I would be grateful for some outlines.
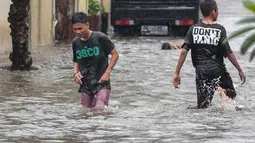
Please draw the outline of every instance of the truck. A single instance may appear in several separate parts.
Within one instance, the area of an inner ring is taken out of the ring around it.
[[[185,36],[190,26],[198,22],[199,20],[199,6],[200,0],[111,0],[111,25],[113,26],[115,34],[126,35],[164,35],[181,36]]]

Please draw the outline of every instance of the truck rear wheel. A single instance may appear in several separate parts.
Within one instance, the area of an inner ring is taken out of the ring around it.
[[[181,37],[185,37],[188,31],[190,26],[171,26],[171,33],[170,31],[171,35],[172,36]]]
[[[114,33],[118,35],[127,36],[133,36],[137,34],[139,31],[140,33],[139,29],[136,28],[138,27],[132,26],[115,26],[114,29]]]

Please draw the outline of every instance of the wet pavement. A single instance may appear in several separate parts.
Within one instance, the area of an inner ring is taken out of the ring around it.
[[[248,63],[248,55],[243,56],[239,54],[239,47],[245,37],[240,37],[229,42],[247,76],[247,83],[241,87],[238,73],[228,60],[226,61],[227,67],[233,79],[238,94],[236,100],[231,102],[227,107],[221,108],[218,94],[215,94],[212,108],[201,110],[191,109],[187,109],[187,107],[196,105],[195,77],[189,54],[181,72],[182,83],[180,89],[174,89],[171,82],[179,54],[178,50],[169,51],[160,49],[163,42],[170,41],[177,43],[182,43],[184,38],[162,37],[111,37],[116,45],[120,55],[119,60],[111,76],[112,86],[112,92],[110,100],[110,106],[104,110],[89,110],[81,107],[78,92],[77,94],[78,87],[74,82],[72,75],[72,53],[70,45],[60,46],[48,46],[39,48],[33,51],[34,65],[40,68],[38,70],[21,72],[19,71],[11,72],[1,67],[0,84],[0,143],[35,143],[39,142],[48,143],[74,143],[79,142],[108,143],[133,142],[137,143],[160,142],[171,142],[182,143],[193,142],[214,143],[218,142],[227,143],[238,143],[242,142],[251,143],[255,142],[255,129],[252,127],[255,120],[254,90],[255,86],[254,72],[255,62]],[[240,1],[224,0],[219,3],[220,11],[219,22],[225,26],[229,34],[235,30],[238,26],[234,24],[238,17],[250,14],[243,9]],[[11,65],[6,55],[1,55],[1,66]],[[236,105],[245,107],[241,110],[236,112],[235,107]]]

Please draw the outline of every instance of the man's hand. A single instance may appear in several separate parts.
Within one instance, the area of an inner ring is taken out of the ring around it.
[[[239,75],[242,82],[241,85],[243,85],[246,81],[246,77],[243,72],[244,71],[239,71]]]
[[[180,75],[178,74],[174,74],[172,84],[173,82],[173,84],[175,88],[179,88],[180,82]]]
[[[243,85],[246,81],[246,77],[243,72],[239,64],[236,59],[234,54],[232,52],[231,54],[227,54],[229,55],[227,56],[230,61],[236,68],[239,72],[239,75],[242,83],[240,84]]]
[[[74,74],[74,78],[76,83],[78,84],[82,84],[81,78],[83,78],[83,77],[80,72],[78,72]]]
[[[174,45],[173,43],[169,42],[170,49],[181,49],[181,44],[178,44]]]
[[[109,81],[110,75],[110,73],[109,72],[105,72],[101,78],[100,77],[99,83],[103,83],[107,81]]]
[[[188,49],[188,45],[186,44],[184,45],[186,48],[181,49],[181,51],[178,61],[176,69],[174,73],[173,81],[172,82],[175,88],[179,88],[180,82],[180,71],[185,60],[188,52],[186,49],[187,47]]]

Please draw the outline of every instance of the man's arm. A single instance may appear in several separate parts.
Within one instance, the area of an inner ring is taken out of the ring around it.
[[[82,84],[81,77],[82,79],[82,76],[80,72],[79,71],[79,67],[77,62],[74,62],[74,70],[73,68],[74,72],[73,74],[74,76],[75,82],[79,84]]]
[[[188,52],[184,47],[181,51],[181,53],[180,53],[177,65],[175,72],[175,74],[178,74],[179,76],[180,72],[180,71],[186,58]]]
[[[246,77],[241,68],[234,54],[232,53],[230,54],[227,55],[227,56],[229,60],[235,67],[239,72],[239,75],[242,82],[241,84],[244,84],[246,81]]]
[[[107,35],[103,34],[100,40],[100,41],[103,46],[105,54],[106,55],[108,56],[110,53],[112,56],[110,62],[107,69],[106,69],[105,73],[106,73],[110,74],[112,70],[117,62],[119,56],[114,44]]]
[[[119,55],[115,47],[111,52],[112,57],[111,58],[109,65],[106,71],[106,73],[110,73],[109,74],[113,71],[112,70],[116,64],[119,57]]]
[[[82,78],[80,71],[79,73],[79,68],[78,61],[76,55],[76,50],[74,41],[72,42],[73,56],[73,63],[74,61],[73,68],[73,75],[76,83],[81,84],[82,84],[81,78]]]
[[[230,47],[229,42],[226,40],[227,38],[226,30],[223,26],[222,31],[222,36],[220,44],[221,44],[221,48],[223,48],[223,51],[224,57],[228,57],[229,60],[235,67],[239,72],[239,75],[242,82],[241,84],[244,84],[246,80],[246,77],[243,72],[237,60]]]
[[[116,64],[119,57],[118,53],[115,47],[111,52],[110,54],[112,55],[110,62],[105,72],[99,81],[99,83],[104,83],[104,82],[109,80],[110,76],[110,72],[111,73],[113,69]]]
[[[242,70],[239,64],[236,59],[236,58],[233,53],[229,44],[228,40],[225,39],[229,39],[227,37],[227,33],[225,28],[223,26],[222,28],[222,36],[221,34],[222,38],[221,36],[220,47],[221,47],[223,51],[222,51],[225,58],[228,57],[229,61],[234,65],[239,72],[242,71]]]
[[[235,67],[239,72],[242,72],[242,70],[234,54],[232,53],[230,54],[227,55],[227,56],[229,60]]]
[[[181,48],[182,48],[179,57],[178,61],[174,75],[173,80],[172,82],[175,88],[179,88],[180,82],[180,72],[184,62],[186,59],[187,54],[188,52],[191,48],[191,46],[193,42],[193,35],[192,37],[193,26],[191,26],[188,31],[184,41],[184,43]]]
[[[74,75],[78,73],[79,71],[78,63],[76,62],[74,62],[73,67]]]
[[[177,65],[174,75],[173,80],[172,82],[175,88],[179,88],[180,82],[180,71],[186,58],[188,51],[186,48],[183,48],[181,51],[180,56],[179,54],[179,59]]]
[[[189,29],[189,31],[188,31],[184,41],[184,43],[181,47],[181,45],[178,45],[176,46],[182,48],[181,52],[179,56],[179,58],[176,69],[175,74],[179,75],[180,73],[180,71],[185,60],[188,52],[191,48],[191,46],[190,46],[193,42],[193,37],[192,35],[193,27],[192,25]]]

